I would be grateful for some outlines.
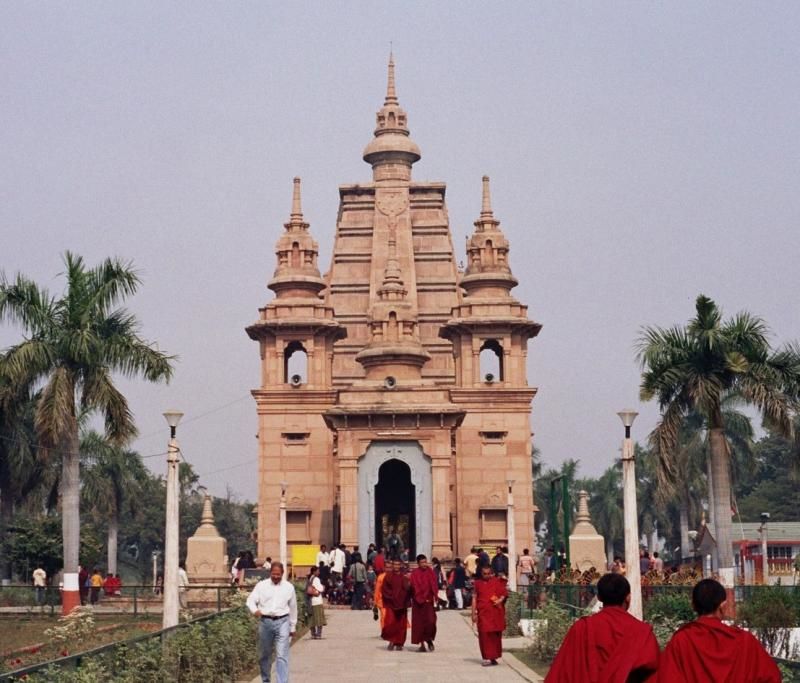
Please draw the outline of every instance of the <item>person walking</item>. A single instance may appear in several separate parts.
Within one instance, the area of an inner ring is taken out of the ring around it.
[[[32,574],[32,579],[35,590],[36,604],[43,607],[45,597],[47,578],[46,571],[42,568],[41,563],[37,563],[36,568]]]
[[[351,604],[351,610],[363,609],[364,605],[364,599],[366,591],[367,571],[359,552],[352,553],[352,562],[349,569],[349,576],[353,582],[353,594]]]
[[[452,571],[452,586],[457,610],[463,610],[464,606],[464,592],[466,588],[467,577],[467,573],[460,558],[455,558],[455,566]]]
[[[292,637],[295,633],[298,615],[295,589],[293,584],[284,579],[284,566],[280,561],[271,562],[269,578],[258,582],[248,597],[246,604],[251,613],[260,620],[259,627],[260,656],[259,661],[262,683],[269,683],[271,679],[271,665],[274,650],[276,662],[277,683],[289,683],[289,650]]]
[[[502,655],[502,634],[505,629],[505,605],[508,595],[506,580],[493,576],[491,567],[484,565],[481,569],[481,577],[474,582],[474,594],[472,604],[472,622],[477,625],[478,637],[483,666],[497,665],[497,661]]]
[[[90,596],[90,603],[92,606],[98,603],[100,595],[100,591],[103,585],[103,579],[98,568],[94,568],[92,575],[90,578],[90,587],[91,591]]]
[[[338,583],[342,578],[346,564],[346,558],[344,550],[344,544],[341,544],[330,552],[330,561],[332,578],[335,583]]]
[[[438,592],[438,582],[433,569],[429,566],[425,555],[421,554],[416,557],[417,568],[412,571],[409,577],[412,595],[411,613],[412,617],[412,624],[411,643],[419,645],[418,652],[426,652],[426,644],[429,651],[433,652],[437,626],[437,617],[435,608]]]
[[[507,549],[497,545],[495,556],[491,559],[491,567],[495,576],[500,577],[507,578],[509,573],[509,560],[507,554]]]
[[[321,639],[322,629],[326,624],[323,599],[324,587],[318,575],[318,567],[311,567],[310,569],[306,592],[310,599],[310,619],[309,624],[312,639]]]
[[[472,547],[469,553],[464,560],[464,565],[468,578],[475,578],[477,575],[477,569],[479,557],[478,556],[476,547]]]
[[[402,572],[402,562],[395,558],[392,562],[392,570],[388,571],[388,564],[385,578],[382,587],[382,602],[385,613],[384,625],[380,636],[389,642],[388,650],[402,650],[407,636],[407,612],[411,596],[411,589],[409,581]]]
[[[519,576],[518,586],[525,587],[529,586],[531,582],[531,578],[534,573],[535,567],[535,560],[530,554],[529,549],[525,548],[518,562]]]
[[[327,550],[327,546],[325,544],[321,544],[319,550],[316,555],[315,566],[319,566],[320,562],[326,565],[330,565],[330,554]]]
[[[392,562],[390,561],[385,564],[385,570],[377,576],[374,594],[374,610],[377,610],[377,616],[380,620],[380,625],[381,631],[383,631],[385,620],[385,610],[383,602],[383,584],[385,579],[392,571]]]
[[[186,609],[188,606],[188,593],[189,581],[185,566],[185,562],[181,562],[180,561],[178,571],[179,601],[181,609]]]

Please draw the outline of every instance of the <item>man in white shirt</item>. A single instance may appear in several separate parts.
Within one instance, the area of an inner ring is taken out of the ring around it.
[[[318,569],[321,562],[325,566],[330,566],[330,555],[327,551],[327,548],[325,544],[322,544],[316,556],[316,566]]]
[[[188,599],[187,592],[189,584],[188,575],[185,568],[185,562],[180,562],[178,572],[179,599],[180,607],[183,609],[187,609],[188,605]]]
[[[45,571],[41,566],[41,564],[38,564],[32,575],[34,585],[36,592],[36,603],[43,606],[46,587],[46,582],[47,576]]]
[[[330,554],[331,572],[336,580],[341,579],[346,563],[346,558],[343,543],[340,546],[335,548]]]
[[[259,659],[262,682],[270,683],[271,665],[273,646],[275,650],[277,678],[278,683],[288,683],[289,653],[291,638],[295,633],[297,621],[297,606],[295,588],[291,583],[283,579],[284,568],[282,563],[276,561],[271,563],[270,578],[259,582],[247,598],[247,606],[253,615],[260,619],[259,636],[261,653]]]

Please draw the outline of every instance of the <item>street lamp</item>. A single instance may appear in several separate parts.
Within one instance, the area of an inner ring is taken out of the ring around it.
[[[279,509],[279,533],[280,555],[280,560],[288,576],[287,563],[287,536],[286,513],[286,491],[289,484],[285,481],[280,481],[281,491]]]
[[[639,541],[637,509],[635,467],[633,443],[631,437],[631,427],[638,413],[630,408],[617,413],[621,419],[625,429],[622,454],[625,558],[627,575],[631,590],[631,601],[628,613],[641,620],[643,615],[642,608],[641,577],[639,559]]]
[[[508,548],[508,576],[509,586],[511,591],[516,591],[517,587],[516,542],[514,510],[513,487],[515,480],[510,478],[506,480],[508,488],[507,499],[507,526]]]
[[[163,414],[170,428],[170,436],[167,457],[166,510],[166,520],[164,554],[164,574],[162,620],[162,628],[166,629],[177,625],[179,621],[179,596],[178,575],[179,553],[179,482],[178,471],[180,451],[176,437],[176,429],[184,413],[174,410],[167,410]]]

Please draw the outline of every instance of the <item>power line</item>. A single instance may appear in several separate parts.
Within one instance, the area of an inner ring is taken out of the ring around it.
[[[200,419],[221,411],[231,406],[251,398],[252,397],[248,394],[211,409],[205,412],[186,419],[182,419],[181,426]],[[146,439],[163,433],[163,430],[157,430],[146,434],[138,436],[137,439],[140,440]]]

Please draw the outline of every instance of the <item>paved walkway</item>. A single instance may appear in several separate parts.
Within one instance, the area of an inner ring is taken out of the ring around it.
[[[438,612],[438,632],[433,653],[419,653],[410,643],[410,632],[404,651],[387,651],[385,642],[380,639],[378,622],[374,621],[370,611],[326,610],[328,624],[323,630],[323,640],[312,640],[308,634],[293,646],[290,653],[290,680],[294,683],[303,683],[315,681],[387,681],[400,674],[405,681],[438,682],[456,680],[460,683],[502,681],[510,683],[536,682],[542,680],[512,656],[505,654],[498,666],[482,668],[477,638],[467,619],[454,609]],[[251,682],[260,683],[260,676]],[[273,668],[272,681],[276,680]]]

